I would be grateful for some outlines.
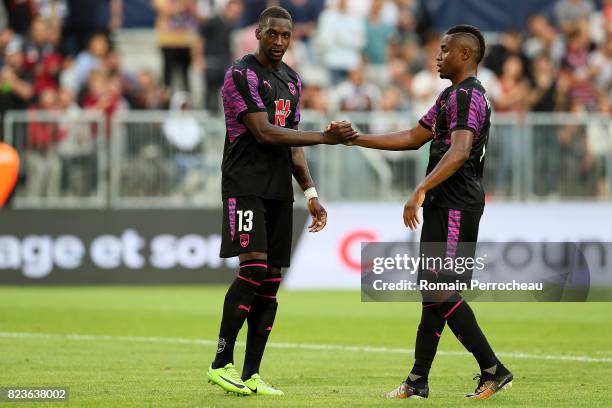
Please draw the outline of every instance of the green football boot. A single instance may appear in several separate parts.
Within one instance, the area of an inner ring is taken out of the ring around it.
[[[243,382],[253,394],[264,395],[273,395],[280,396],[284,395],[284,392],[280,390],[275,388],[268,384],[261,378],[259,374],[255,373],[248,379]]]
[[[215,384],[219,386],[228,393],[234,393],[241,396],[244,395],[250,395],[252,392],[245,384],[236,370],[234,364],[228,363],[226,366],[215,369],[209,367],[207,374],[209,383]]]

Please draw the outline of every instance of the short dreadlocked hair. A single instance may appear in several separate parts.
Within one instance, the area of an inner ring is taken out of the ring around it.
[[[274,6],[265,9],[260,15],[259,20],[259,26],[262,27],[267,23],[269,18],[274,18],[287,19],[293,24],[292,18],[289,12],[285,8],[278,6]]]
[[[478,63],[481,62],[485,54],[485,46],[486,48],[484,37],[481,31],[477,27],[470,25],[463,24],[452,27],[446,32],[447,35],[458,34],[466,34],[474,36],[478,43],[479,47],[479,52]]]

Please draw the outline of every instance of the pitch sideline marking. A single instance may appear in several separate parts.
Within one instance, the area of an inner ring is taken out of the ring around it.
[[[216,345],[217,341],[202,339],[194,339],[171,337],[118,336],[98,335],[66,334],[32,333],[26,332],[0,332],[0,338],[45,339],[61,339],[79,341],[121,341],[151,343],[185,344],[211,346]],[[334,344],[283,343],[268,343],[268,347],[282,349],[295,349],[308,350],[331,351],[363,352],[370,353],[393,353],[412,354],[413,350],[405,348],[396,348],[365,346],[354,346]],[[522,359],[568,361],[603,363],[612,363],[612,358],[569,355],[556,355],[534,354],[519,352],[496,352],[498,356]],[[438,351],[436,354],[450,356],[468,356],[468,352],[456,351]],[[244,342],[236,342],[240,345],[244,345]]]

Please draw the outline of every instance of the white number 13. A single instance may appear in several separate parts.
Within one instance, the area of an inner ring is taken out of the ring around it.
[[[253,222],[252,223],[253,217],[253,213],[251,210],[241,211],[243,210],[239,210],[237,211],[238,217],[238,230],[241,231],[247,231],[247,232],[252,230]],[[244,225],[243,223],[244,220]]]

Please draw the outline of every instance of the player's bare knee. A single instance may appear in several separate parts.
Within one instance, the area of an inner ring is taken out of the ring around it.
[[[239,255],[239,259],[241,263],[242,262],[252,260],[267,260],[267,253],[261,252],[250,252],[246,253],[243,253]]]

